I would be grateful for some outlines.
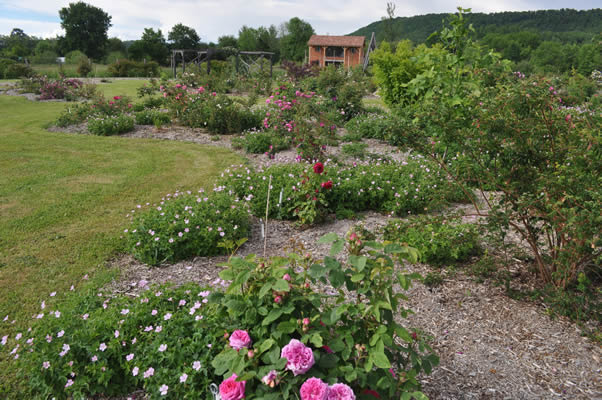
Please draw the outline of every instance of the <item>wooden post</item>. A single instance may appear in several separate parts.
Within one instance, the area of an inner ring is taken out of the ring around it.
[[[347,47],[343,47],[344,50],[343,55],[343,64],[344,68],[347,68],[348,69],[347,61],[346,57],[347,55],[346,50],[347,52]]]
[[[171,65],[172,73],[174,80],[176,77],[175,60],[175,53],[176,52],[172,51],[171,60]]]

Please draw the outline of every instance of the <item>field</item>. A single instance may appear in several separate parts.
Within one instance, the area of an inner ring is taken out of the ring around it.
[[[7,333],[14,334],[39,308],[40,302],[52,291],[57,291],[60,298],[74,285],[79,289],[86,282],[81,279],[88,274],[92,285],[97,286],[115,277],[114,271],[104,269],[105,262],[124,248],[120,236],[126,221],[125,216],[133,205],[154,200],[176,189],[196,190],[201,187],[209,187],[221,170],[240,159],[229,151],[177,142],[167,142],[155,140],[125,140],[118,137],[107,138],[47,132],[44,127],[52,122],[64,107],[65,103],[35,103],[20,97],[0,96],[0,194],[0,314],[19,321]],[[134,94],[141,81],[119,80],[99,86],[107,95]],[[12,380],[3,354],[1,394]]]

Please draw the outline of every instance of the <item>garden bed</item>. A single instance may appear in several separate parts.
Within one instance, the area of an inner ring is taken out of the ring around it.
[[[582,335],[573,323],[564,319],[551,320],[541,305],[509,299],[503,289],[489,282],[479,283],[463,271],[458,271],[437,288],[431,289],[418,282],[408,293],[409,305],[416,313],[409,318],[409,323],[434,337],[433,348],[442,360],[431,376],[421,377],[425,393],[432,399],[528,399],[551,398],[591,399],[599,397],[602,350]],[[120,268],[122,278],[102,290],[119,295],[135,296],[143,290],[140,281],[152,284],[197,282],[202,285],[219,285],[219,266],[227,257],[199,257],[159,268],[150,268],[129,256],[112,261],[109,268]],[[270,221],[268,227],[267,256],[283,255],[294,242],[302,245],[317,258],[327,254],[329,246],[316,244],[318,238],[331,231],[343,236],[358,221],[348,220],[337,220],[314,227],[301,230],[289,221]],[[259,221],[255,220],[249,240],[240,250],[238,255],[263,254],[263,242]],[[387,224],[388,217],[371,212],[361,215],[364,226],[373,231]],[[407,265],[408,270],[426,275],[432,268],[422,264]]]

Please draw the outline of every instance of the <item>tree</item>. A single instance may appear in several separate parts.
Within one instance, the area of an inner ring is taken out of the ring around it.
[[[232,35],[226,35],[224,36],[220,36],[218,39],[218,47],[222,48],[227,47],[233,47],[238,48],[238,42],[236,38]]]
[[[170,47],[173,49],[198,49],[200,42],[200,38],[196,31],[192,28],[179,23],[180,24],[176,24],[168,34],[168,39],[170,43]]]
[[[65,31],[65,36],[61,39],[60,44],[63,54],[74,50],[80,50],[93,59],[99,60],[103,57],[108,38],[107,32],[111,24],[111,17],[101,9],[82,2],[70,3],[68,7],[62,8],[59,12],[62,27]]]
[[[283,31],[284,34],[281,41],[281,52],[282,58],[294,61],[302,61],[308,46],[307,44],[311,36],[315,33],[313,27],[307,22],[297,17],[293,17],[288,22],[284,24]]]
[[[244,25],[239,31],[238,44],[238,48],[243,51],[256,51],[258,43],[257,42],[257,38],[258,34],[256,29]]]
[[[385,25],[384,29],[386,34],[387,42],[393,43],[395,39],[395,35],[393,29],[393,21],[395,17],[395,11],[396,5],[392,2],[388,2],[386,11],[388,16],[381,18]]]
[[[164,64],[168,54],[168,48],[164,37],[160,29],[156,31],[152,28],[145,28],[141,40],[135,41],[128,50],[130,57],[136,60],[142,60],[148,58],[152,59],[160,64]]]

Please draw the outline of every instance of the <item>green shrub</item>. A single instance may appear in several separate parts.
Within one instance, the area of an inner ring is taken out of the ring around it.
[[[472,256],[480,253],[478,228],[472,224],[462,224],[457,221],[434,217],[417,217],[409,219],[389,221],[384,230],[384,239],[395,242],[405,243],[418,250],[420,260],[428,264],[441,265],[466,261]]]
[[[82,77],[87,77],[93,69],[93,67],[92,63],[89,58],[85,57],[81,57],[78,62],[77,71],[78,75]]]
[[[142,110],[149,109],[154,109],[161,108],[164,106],[164,102],[163,98],[157,97],[145,97],[142,101],[137,103],[133,105],[132,111],[137,112],[144,111]]]
[[[131,225],[127,232],[128,249],[137,259],[150,265],[156,265],[166,262],[171,262],[196,256],[207,256],[226,253],[226,249],[219,247],[219,243],[227,241],[237,241],[242,238],[246,238],[249,232],[249,218],[246,207],[234,197],[225,193],[217,191],[208,195],[201,192],[195,195],[178,192],[168,196],[159,204],[151,208],[138,211],[133,215]]]
[[[108,66],[108,75],[115,77],[155,77],[159,76],[159,64],[153,61],[147,63],[121,59]]]
[[[82,60],[87,59],[87,56],[82,52],[78,50],[73,50],[65,55],[65,64],[74,65],[78,65]]]
[[[260,127],[263,119],[263,113],[244,106],[223,95],[219,95],[215,92],[209,93],[204,88],[194,89],[190,88],[186,85],[178,84],[174,86],[164,86],[162,90],[166,100],[166,104],[172,116],[185,126],[205,128],[211,132],[220,134],[231,133],[237,133]]]
[[[4,58],[0,58],[0,79],[10,79],[5,77],[5,74],[7,67],[16,63],[17,62],[11,59]]]
[[[27,78],[32,77],[36,74],[29,65],[18,63],[8,63],[4,69],[4,79],[10,79]]]
[[[246,381],[245,399],[290,399],[298,396],[301,385],[311,377],[319,377],[330,384],[343,381],[359,396],[368,389],[382,398],[423,398],[417,376],[429,373],[438,363],[438,358],[429,347],[426,335],[399,322],[398,317],[406,318],[412,311],[401,305],[407,297],[393,286],[398,285],[406,292],[417,275],[398,272],[401,260],[415,261],[415,250],[406,247],[369,242],[350,232],[344,240],[331,233],[320,239],[321,243],[332,243],[331,255],[319,263],[298,249],[285,258],[261,259],[254,255],[244,258],[232,257],[211,290],[191,283],[178,288],[162,286],[143,291],[136,297],[99,293],[94,290],[71,296],[57,308],[52,297],[46,299],[32,329],[22,338],[3,338],[11,349],[17,342],[18,368],[36,398],[54,397],[61,400],[74,398],[121,397],[142,388],[149,399],[172,398],[210,398],[210,384],[219,384],[234,373]],[[311,360],[295,369],[281,356],[283,350],[294,338],[302,348],[311,352]],[[279,381],[278,385],[261,381],[271,370]],[[343,264],[334,257],[345,248],[350,253]],[[145,289],[148,283],[140,280],[135,286]],[[336,290],[318,290],[324,283]]]
[[[258,154],[273,154],[276,152],[288,149],[290,146],[290,140],[284,136],[284,138],[269,131],[246,131],[240,140],[240,145],[247,153]]]
[[[402,134],[403,124],[398,117],[393,114],[386,114],[362,113],[348,121],[345,125],[345,129],[352,135],[357,135],[366,138],[370,138],[384,140],[396,145],[403,144]]]
[[[135,118],[136,124],[141,125],[155,125],[156,121],[162,125],[170,124],[171,120],[169,114],[157,110],[148,109],[135,113]]]
[[[59,116],[55,122],[55,126],[64,127],[79,124],[85,122],[88,117],[92,111],[88,103],[77,103],[72,105],[67,106]]]
[[[118,115],[116,116],[102,116],[90,118],[88,120],[88,131],[93,134],[101,136],[105,136],[114,135],[131,131],[134,129],[134,118],[126,115]]]

